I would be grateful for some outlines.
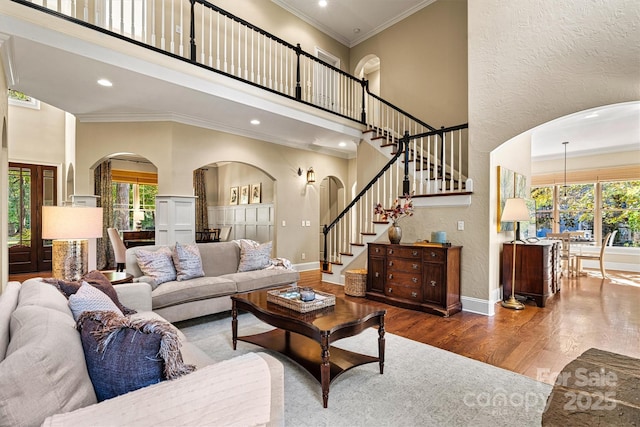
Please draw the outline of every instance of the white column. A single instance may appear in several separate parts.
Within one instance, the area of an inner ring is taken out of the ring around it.
[[[188,196],[170,195],[156,195],[156,202],[155,229],[155,245],[172,245],[177,242],[184,243],[189,243],[195,241],[195,203],[196,197],[192,195]]]

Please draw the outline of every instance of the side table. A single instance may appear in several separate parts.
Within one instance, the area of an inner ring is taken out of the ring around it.
[[[100,272],[110,281],[112,285],[115,285],[127,283],[133,283],[133,275],[129,274],[125,272],[107,271]]]

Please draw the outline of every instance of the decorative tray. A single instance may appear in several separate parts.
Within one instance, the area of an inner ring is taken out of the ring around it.
[[[305,302],[300,299],[299,288],[295,288],[291,288],[279,289],[267,291],[267,301],[277,304],[301,313],[305,313],[335,305],[335,295],[315,290],[315,299],[311,301]]]

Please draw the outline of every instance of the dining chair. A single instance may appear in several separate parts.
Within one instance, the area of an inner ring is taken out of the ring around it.
[[[568,232],[563,232],[561,233],[547,233],[546,237],[553,240],[558,240],[561,242],[560,251],[560,258],[561,262],[565,262],[567,267],[566,269],[567,273],[567,277],[573,275],[575,271],[575,263],[576,259],[575,254],[572,253],[571,248],[571,234]],[[562,274],[564,274],[565,269],[562,269]]]
[[[610,241],[614,235],[612,232],[608,232],[603,241],[598,255],[584,254],[579,254],[575,255],[576,259],[576,274],[581,274],[581,263],[583,259],[590,260],[598,260],[600,265],[600,269],[603,279],[608,278],[606,274],[604,263],[604,259],[605,251],[608,246]]]
[[[107,232],[113,248],[115,258],[116,266],[116,271],[120,272],[124,270],[126,259],[126,247],[123,242],[117,229],[115,228],[107,228]]]

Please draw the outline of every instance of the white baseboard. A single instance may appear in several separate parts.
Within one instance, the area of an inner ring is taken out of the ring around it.
[[[303,271],[318,270],[319,268],[319,263],[320,262],[317,261],[313,262],[303,263],[297,264],[293,264],[293,268],[298,271]]]
[[[495,316],[495,306],[496,302],[500,300],[500,298],[494,299],[493,295],[491,301],[470,297],[461,296],[462,308],[463,311],[468,312],[479,314],[487,316]],[[498,288],[498,294],[500,291]]]

